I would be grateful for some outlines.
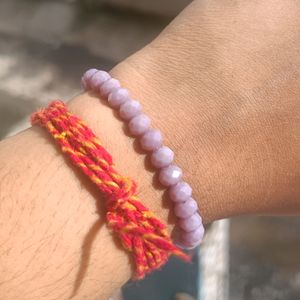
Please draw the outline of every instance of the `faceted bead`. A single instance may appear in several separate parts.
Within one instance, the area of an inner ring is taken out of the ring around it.
[[[129,100],[129,93],[127,89],[121,88],[117,88],[110,93],[108,97],[108,102],[111,107],[116,108],[118,107],[125,102]]]
[[[183,219],[179,219],[179,224],[180,228],[181,228],[186,232],[190,232],[195,230],[200,226],[202,225],[202,219],[198,213],[194,213],[193,215],[187,218]]]
[[[162,185],[167,186],[173,185],[179,182],[182,176],[182,171],[178,166],[174,165],[169,165],[169,166],[162,168],[159,173],[159,180]]]
[[[88,82],[89,87],[93,90],[96,91],[98,91],[100,86],[105,82],[111,78],[109,74],[107,72],[103,71],[97,71],[97,72],[93,74],[90,78]]]
[[[161,146],[162,142],[162,135],[160,131],[156,129],[150,129],[142,136],[140,142],[143,149],[147,151],[153,151],[157,149]]]
[[[95,68],[92,68],[88,70],[83,74],[83,78],[87,80],[91,78],[95,73],[99,71],[99,70]]]
[[[131,133],[132,134],[137,136],[142,134],[148,130],[151,122],[149,117],[143,114],[140,114],[131,119],[128,125]]]
[[[100,95],[105,98],[107,98],[109,94],[113,92],[115,90],[119,88],[120,88],[120,83],[117,79],[111,78],[106,81],[100,86]]]
[[[203,225],[200,225],[198,228],[193,231],[189,232],[183,234],[182,239],[184,243],[187,247],[194,247],[198,246],[201,242],[203,238],[204,234],[204,229]]]
[[[82,77],[82,80],[81,78],[83,88],[86,90],[89,88],[89,82],[91,77],[97,72],[98,72],[98,70],[94,68],[92,69],[90,69],[86,71]]]
[[[174,153],[170,148],[166,146],[163,146],[161,147],[152,153],[151,158],[151,162],[154,167],[159,168],[165,167],[169,165],[173,161],[174,157]]]
[[[172,201],[177,202],[183,202],[187,200],[192,194],[192,190],[191,186],[187,183],[183,181],[179,182],[175,185],[169,188],[169,196]]]
[[[121,105],[119,112],[122,119],[123,118],[125,120],[129,120],[135,116],[140,113],[141,109],[141,103],[135,100],[129,100],[127,101]]]
[[[176,203],[174,210],[176,216],[180,218],[187,218],[191,216],[197,211],[198,207],[197,203],[194,199],[190,197],[187,201],[183,202]]]

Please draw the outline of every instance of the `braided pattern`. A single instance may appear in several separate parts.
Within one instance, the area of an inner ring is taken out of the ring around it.
[[[105,149],[91,130],[77,117],[68,112],[64,103],[60,101],[52,101],[48,107],[33,114],[31,120],[33,124],[38,124],[46,128],[48,132],[52,135],[61,147],[62,151],[69,155],[73,163],[81,169],[100,190],[106,197],[106,220],[108,225],[119,237],[125,249],[132,253],[136,267],[134,278],[141,279],[149,272],[160,267],[167,261],[169,256],[173,254],[186,261],[191,259],[173,244],[164,224],[159,221],[139,200],[135,195],[137,188],[136,183],[132,180],[119,174],[116,170],[111,156]]]

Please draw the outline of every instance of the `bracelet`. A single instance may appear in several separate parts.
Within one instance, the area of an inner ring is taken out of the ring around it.
[[[158,169],[158,177],[161,184],[168,188],[169,198],[175,203],[174,212],[178,219],[178,224],[180,228],[177,244],[180,248],[191,249],[199,245],[203,239],[204,229],[201,216],[199,215],[197,202],[192,197],[192,189],[189,184],[181,180],[182,176],[182,169],[172,163],[174,159],[174,152],[168,147],[162,145],[162,135],[159,130],[150,128],[151,122],[149,117],[142,113],[142,107],[139,101],[130,99],[128,90],[121,87],[120,82],[116,79],[112,78],[107,72],[95,69],[90,69],[84,73],[82,80],[82,84],[85,90],[91,90],[99,94],[101,98],[106,100],[111,107],[115,109],[119,109],[119,114],[122,119],[129,122],[128,125],[130,133],[134,136],[140,137],[140,145],[145,150],[151,152],[151,164]]]
[[[60,101],[53,101],[48,107],[37,112],[32,115],[31,120],[32,124],[37,124],[46,128],[49,133],[53,136],[64,153],[68,155],[73,163],[83,171],[105,196],[106,203],[106,221],[109,227],[119,237],[124,248],[132,254],[135,264],[135,270],[134,279],[141,279],[149,272],[160,267],[167,262],[169,256],[173,254],[187,262],[191,258],[175,246],[167,232],[166,226],[155,217],[153,213],[146,208],[139,200],[136,194],[137,184],[132,180],[119,174],[116,170],[111,156],[94,134],[83,121],[68,111],[64,103]]]

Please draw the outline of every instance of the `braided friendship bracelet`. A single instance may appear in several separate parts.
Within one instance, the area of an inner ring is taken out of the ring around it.
[[[31,120],[32,124],[37,124],[47,129],[61,147],[62,151],[70,157],[72,162],[82,170],[106,197],[106,220],[109,227],[117,234],[126,250],[132,253],[136,267],[134,278],[141,279],[148,273],[164,264],[172,254],[186,261],[190,261],[190,257],[184,253],[173,244],[164,224],[157,219],[152,212],[147,209],[139,200],[136,195],[137,184],[132,180],[119,174],[116,170],[111,156],[106,150],[94,134],[83,121],[68,111],[64,103],[60,101],[53,101],[48,107],[37,112],[32,115]]]
[[[102,99],[106,99],[111,107],[115,109],[119,109],[119,114],[122,119],[129,122],[128,125],[131,135],[140,137],[140,143],[142,148],[147,151],[151,152],[151,161],[154,167],[159,168],[159,180],[162,185],[168,187],[169,197],[175,204],[174,211],[179,220],[180,233],[177,243],[181,248],[192,249],[201,243],[204,233],[204,229],[201,218],[198,212],[198,207],[197,203],[192,197],[192,189],[189,184],[181,180],[182,176],[182,170],[177,165],[172,164],[174,157],[174,152],[168,147],[162,145],[162,135],[159,130],[150,128],[151,121],[149,117],[142,113],[142,108],[140,102],[130,99],[128,90],[121,87],[120,82],[116,79],[112,78],[107,72],[94,69],[87,70],[82,78],[82,84],[85,90],[91,90],[99,94]]]

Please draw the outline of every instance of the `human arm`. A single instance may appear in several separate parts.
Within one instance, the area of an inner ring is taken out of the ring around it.
[[[183,168],[185,178],[192,186],[205,223],[231,216],[245,214],[299,214],[299,95],[299,18],[299,8],[295,1],[270,1],[268,7],[263,4],[239,2],[235,5],[230,5],[229,1],[196,1],[173,22],[156,40],[112,70],[112,74],[119,79],[142,104],[146,113],[150,115],[154,125],[163,132],[166,144],[175,150],[177,164]],[[117,247],[103,222],[103,208],[101,204],[101,196],[83,176],[71,166],[44,131],[39,128],[33,128],[0,143],[1,200],[0,204],[1,224],[0,234],[1,247],[0,296],[4,299],[67,299],[75,291],[77,299],[103,299],[130,277],[130,264],[127,255]],[[133,140],[124,133],[122,122],[115,117],[111,109],[101,104],[98,99],[84,93],[69,102],[70,109],[88,123],[113,155],[119,171],[137,180],[142,201],[173,229],[173,220],[169,218],[170,204],[166,201],[162,202],[162,191],[156,187],[152,180],[153,174],[145,165],[145,157],[133,149]]]

